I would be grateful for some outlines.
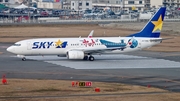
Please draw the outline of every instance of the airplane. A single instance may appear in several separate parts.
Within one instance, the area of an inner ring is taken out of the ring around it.
[[[92,56],[94,55],[105,54],[121,54],[127,52],[131,52],[141,50],[145,48],[148,48],[158,44],[162,42],[163,38],[160,38],[160,33],[162,29],[164,17],[165,15],[166,7],[161,7],[148,22],[141,31],[127,36],[125,37],[96,37],[88,38],[90,37],[70,38],[44,38],[30,39],[24,40],[17,42],[13,45],[7,48],[7,51],[16,54],[17,56],[22,58],[22,62],[26,60],[25,56],[40,55],[56,55],[64,57],[67,57],[67,59],[79,59],[93,61],[96,59]]]

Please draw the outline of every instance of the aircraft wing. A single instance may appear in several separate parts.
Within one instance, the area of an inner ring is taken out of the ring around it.
[[[94,31],[93,29],[89,34],[87,38],[92,38]],[[81,38],[81,36],[78,37]]]
[[[128,47],[110,47],[112,48],[99,49],[72,49],[73,52],[73,50],[78,51],[83,51],[85,53],[99,53],[112,51],[117,50],[122,50],[122,51],[126,48]]]

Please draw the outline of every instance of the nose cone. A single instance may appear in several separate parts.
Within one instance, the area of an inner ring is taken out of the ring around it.
[[[9,52],[13,53],[14,51],[12,46],[8,47],[6,50]]]

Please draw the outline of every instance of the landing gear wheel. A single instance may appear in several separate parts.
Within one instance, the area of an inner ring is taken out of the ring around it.
[[[92,56],[90,56],[89,59],[90,61],[94,61],[94,57]]]
[[[22,61],[26,61],[26,58],[24,57],[23,56]]]
[[[83,60],[88,60],[88,56],[84,56]]]

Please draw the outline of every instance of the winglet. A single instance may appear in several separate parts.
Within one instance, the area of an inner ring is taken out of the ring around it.
[[[147,37],[158,38],[160,35],[160,33],[162,29],[164,19],[166,8],[167,7],[161,7],[154,15],[148,22],[145,26],[140,32],[127,36],[128,37],[134,37],[132,36],[137,37]]]
[[[93,29],[88,36],[88,38],[92,38],[94,31]]]

